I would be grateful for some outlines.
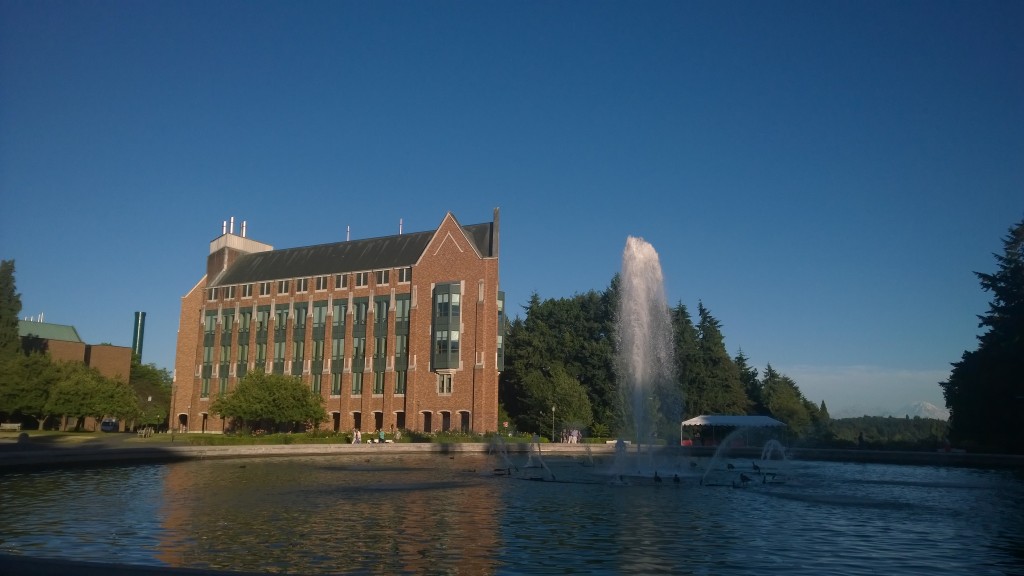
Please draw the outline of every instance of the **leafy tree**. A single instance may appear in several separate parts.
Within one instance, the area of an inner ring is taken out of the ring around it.
[[[285,428],[293,431],[298,424],[314,428],[328,419],[322,397],[316,394],[297,377],[266,373],[260,370],[247,373],[233,391],[219,397],[211,404],[210,411],[223,417],[237,420],[240,424],[274,430]]]
[[[28,416],[37,420],[37,428],[41,430],[48,414],[45,408],[52,389],[60,377],[60,369],[45,355],[38,352],[26,355],[18,354],[0,357],[0,412],[9,418],[14,415]]]
[[[15,280],[15,260],[2,260],[0,264],[0,355],[12,355],[20,351],[21,345],[18,329],[18,317],[22,308],[20,296],[16,291]]]
[[[951,440],[993,449],[1024,453],[1024,431],[1016,424],[1024,410],[1024,334],[1024,220],[1012,227],[1003,241],[1003,253],[994,255],[999,268],[993,273],[975,272],[983,289],[993,295],[987,313],[979,317],[979,326],[986,329],[978,338],[979,344],[976,350],[964,352],[960,361],[955,363],[948,381],[940,383],[950,412]]]
[[[81,430],[86,417],[92,417],[97,422],[108,416],[126,420],[136,417],[138,413],[138,407],[135,395],[127,383],[117,379],[106,378],[96,369],[77,362],[62,362],[57,364],[59,369],[58,380],[52,389],[44,410],[48,414],[77,418],[76,430]]]
[[[138,425],[143,426],[156,426],[165,422],[169,413],[171,386],[173,378],[169,371],[158,367],[154,364],[141,364],[139,357],[133,354],[129,383],[136,396],[139,409]]]

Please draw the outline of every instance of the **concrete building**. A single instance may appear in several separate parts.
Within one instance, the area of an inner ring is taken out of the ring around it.
[[[496,432],[498,423],[498,378],[503,366],[504,295],[499,288],[499,211],[495,209],[492,222],[462,226],[450,212],[435,230],[281,250],[247,237],[245,221],[236,235],[233,218],[210,244],[205,276],[182,298],[171,409],[175,426],[181,432],[224,432],[231,427],[208,408],[217,395],[230,392],[247,373],[255,369],[298,377],[323,397],[329,419],[323,428],[336,431],[402,430]]]

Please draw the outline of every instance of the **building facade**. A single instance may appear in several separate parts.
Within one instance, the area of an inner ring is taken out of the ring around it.
[[[248,372],[255,370],[298,377],[322,397],[329,417],[324,430],[392,430],[489,432],[498,430],[498,378],[503,366],[504,297],[499,288],[499,214],[496,208],[492,222],[463,226],[448,212],[436,230],[280,250],[246,237],[244,222],[239,236],[225,222],[221,236],[211,241],[205,276],[182,298],[171,412],[173,425],[181,432],[224,432],[231,427],[208,408],[218,395],[229,393]]]

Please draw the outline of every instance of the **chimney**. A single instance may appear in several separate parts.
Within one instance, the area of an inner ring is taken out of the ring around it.
[[[403,220],[404,219],[400,218],[399,225],[399,235],[402,235],[403,231]]]
[[[227,232],[227,221],[222,221],[222,235],[226,234]]]
[[[235,220],[233,216],[231,216],[230,219],[229,233],[234,234],[234,220]]]
[[[133,331],[132,352],[139,358],[140,364],[142,359],[143,342],[144,336],[145,319],[146,313],[137,311],[135,313],[135,317]]]
[[[244,239],[246,236],[246,228],[247,224],[246,221],[242,221],[241,228],[241,235]]]

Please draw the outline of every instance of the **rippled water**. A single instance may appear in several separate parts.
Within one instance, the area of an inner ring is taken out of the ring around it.
[[[535,475],[523,469],[508,476],[493,473],[498,463],[486,456],[457,454],[222,460],[0,475],[0,553],[136,564],[318,574],[349,572],[454,574],[643,573],[704,574],[1024,574],[1024,477],[1007,471],[889,465],[792,462],[774,478],[756,476],[747,486],[732,487],[739,473],[722,470],[710,485],[700,486],[694,474],[681,474],[682,482],[655,483],[646,473],[620,479],[608,476],[584,459],[546,459],[557,481],[530,481]]]

